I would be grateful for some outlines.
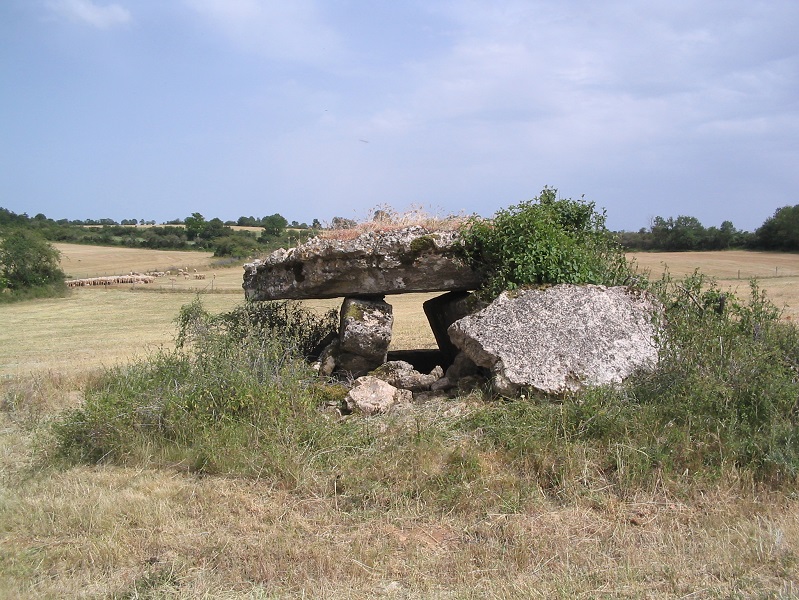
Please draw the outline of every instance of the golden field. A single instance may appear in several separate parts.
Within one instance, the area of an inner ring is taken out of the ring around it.
[[[692,274],[697,268],[703,273],[716,279],[721,287],[734,292],[741,296],[747,296],[749,288],[749,281],[753,278],[757,279],[760,288],[766,291],[767,295],[783,312],[786,318],[799,319],[799,254],[734,250],[714,252],[657,253],[641,253],[629,254],[628,258],[633,259],[641,271],[648,272],[653,276],[659,276],[666,268],[672,276],[679,277]]]
[[[57,373],[69,373],[118,364],[159,346],[171,344],[175,333],[174,320],[180,307],[200,295],[205,306],[211,312],[226,312],[244,301],[242,286],[243,270],[241,262],[219,261],[213,259],[210,253],[129,249],[67,244],[55,244],[61,254],[62,268],[72,276],[89,277],[139,272],[187,269],[191,272],[188,280],[181,276],[160,277],[152,284],[123,285],[106,288],[75,288],[65,298],[38,300],[0,307],[0,322],[7,326],[0,327],[0,377],[24,376],[42,370]],[[395,316],[393,349],[433,348],[436,344],[421,310],[421,303],[435,294],[411,294],[392,298]],[[321,310],[339,307],[340,299],[307,302]],[[197,280],[192,276],[195,269],[206,276],[205,280]]]
[[[210,253],[129,249],[66,244],[57,244],[64,270],[71,275],[86,277],[183,268],[193,272],[189,279],[178,276],[158,278],[153,284],[123,285],[110,288],[77,288],[64,298],[41,300],[0,307],[0,377],[24,375],[41,370],[66,373],[115,364],[143,354],[147,349],[171,343],[175,332],[173,321],[180,307],[200,294],[207,309],[213,312],[227,311],[243,301],[242,264],[215,261]],[[628,255],[641,269],[656,277],[666,268],[675,276],[687,275],[697,269],[717,279],[723,288],[747,294],[749,278],[756,277],[771,299],[783,309],[786,317],[799,318],[799,255],[742,251],[679,253],[640,253]],[[395,316],[393,349],[434,348],[435,342],[421,308],[422,302],[436,294],[411,294],[390,297]],[[311,306],[323,309],[338,307],[340,300],[308,301]],[[204,280],[193,279],[194,269],[206,276]]]
[[[535,491],[520,510],[484,510],[481,499],[497,493],[507,475],[495,469],[489,455],[480,466],[490,487],[473,489],[471,508],[429,513],[422,498],[399,497],[378,512],[345,507],[336,472],[295,488],[270,479],[195,475],[184,468],[153,469],[132,465],[52,466],[41,453],[48,420],[60,411],[80,404],[86,380],[99,368],[129,361],[173,340],[177,310],[199,294],[210,312],[227,311],[243,300],[241,265],[220,266],[209,255],[60,245],[65,270],[77,277],[185,267],[217,277],[205,281],[181,280],[144,285],[73,289],[65,298],[0,305],[0,386],[4,394],[0,414],[0,598],[260,598],[387,599],[634,598],[799,598],[799,503],[794,492],[768,492],[732,472],[725,480],[695,486],[659,482],[630,494],[616,494],[597,472],[585,473],[580,488],[562,496]],[[799,317],[799,256],[746,252],[633,255],[639,266],[657,275],[666,265],[675,276],[699,269],[744,294],[750,276],[757,276],[771,297],[786,308],[786,316]],[[421,306],[428,293],[388,298],[395,311],[394,348],[417,348],[434,346]],[[403,460],[386,447],[385,470]],[[446,403],[429,417],[447,422]],[[338,306],[337,299],[310,303],[320,309]],[[425,415],[412,420],[423,436]],[[423,468],[442,469],[433,455]],[[358,448],[339,448],[340,453],[358,452]]]
[[[56,243],[52,245],[60,252],[62,268],[69,279],[119,275],[135,272],[176,270],[182,268],[206,270],[212,263],[212,252],[200,252],[157,250],[96,246],[60,243]]]
[[[183,268],[205,274],[205,280],[163,277],[152,284],[123,285],[110,288],[77,288],[63,298],[0,306],[0,377],[23,375],[40,370],[71,373],[89,368],[115,364],[141,354],[149,348],[171,343],[175,332],[173,321],[181,305],[188,303],[199,293],[208,310],[215,312],[230,310],[243,300],[241,263],[218,262],[208,253],[111,248],[58,243],[64,270],[71,274],[86,277]],[[749,277],[758,277],[762,287],[779,307],[784,307],[786,317],[799,318],[799,255],[738,251],[697,253],[641,253],[629,255],[640,268],[656,276],[666,268],[675,276],[685,275],[697,269],[718,279],[722,286],[746,295]],[[434,348],[435,343],[421,308],[421,303],[436,294],[411,294],[390,297],[395,316],[393,349]],[[307,303],[322,309],[338,307],[340,300],[326,300]]]

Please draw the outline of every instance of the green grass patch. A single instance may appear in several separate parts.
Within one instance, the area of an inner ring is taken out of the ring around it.
[[[749,299],[742,300],[721,293],[714,283],[698,274],[678,282],[666,278],[652,286],[665,305],[660,340],[660,364],[654,372],[633,377],[625,385],[592,388],[556,403],[538,398],[493,403],[465,418],[460,427],[478,433],[486,446],[501,452],[509,467],[535,477],[542,488],[562,494],[581,482],[601,480],[623,492],[647,486],[662,478],[718,479],[727,469],[748,473],[759,482],[792,486],[799,474],[799,333],[793,324],[778,320],[779,313],[753,282]]]
[[[747,300],[724,294],[711,282],[697,274],[679,282],[666,278],[649,286],[666,307],[661,317],[660,364],[656,372],[634,376],[623,385],[592,388],[556,402],[543,398],[471,400],[471,409],[461,417],[443,416],[449,403],[442,401],[439,412],[419,407],[409,412],[375,418],[330,416],[321,409],[345,392],[320,380],[304,359],[336,318],[318,317],[298,306],[281,303],[250,305],[216,316],[206,313],[198,300],[180,310],[178,344],[131,366],[110,369],[87,386],[84,405],[61,418],[54,427],[56,455],[71,461],[177,467],[195,472],[267,478],[280,486],[335,498],[341,510],[374,514],[412,504],[431,510],[467,513],[517,511],[538,497],[565,499],[592,495],[604,489],[624,497],[657,485],[720,481],[733,472],[768,486],[793,486],[799,473],[799,426],[797,420],[799,334],[792,324],[778,320],[779,313],[754,284]]]

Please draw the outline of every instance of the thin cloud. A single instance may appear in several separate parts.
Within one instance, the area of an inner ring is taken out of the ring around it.
[[[50,8],[61,15],[73,20],[85,23],[100,29],[107,29],[111,27],[126,24],[131,20],[131,13],[125,8],[117,4],[101,5],[96,4],[90,0],[61,0],[49,3]]]
[[[262,0],[184,0],[186,5],[204,19],[212,28],[220,30],[234,45],[244,50],[272,58],[310,64],[325,64],[340,55],[342,44],[339,34],[325,22],[325,18],[318,6],[312,0],[293,0],[289,2],[270,2]]]

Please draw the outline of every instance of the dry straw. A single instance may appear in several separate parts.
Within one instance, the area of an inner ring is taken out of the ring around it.
[[[325,239],[350,240],[366,233],[391,231],[416,226],[423,227],[428,230],[443,231],[450,231],[458,229],[469,219],[464,214],[449,215],[442,215],[440,211],[432,212],[419,205],[412,205],[404,211],[399,211],[388,205],[383,204],[368,210],[369,217],[354,220],[350,219],[335,218],[331,223],[326,223],[326,227],[319,235]]]

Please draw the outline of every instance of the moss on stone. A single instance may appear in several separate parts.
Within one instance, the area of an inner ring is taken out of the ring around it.
[[[337,405],[343,403],[348,392],[348,388],[341,384],[335,384],[315,383],[309,387],[309,391],[318,401],[321,405]]]
[[[416,238],[410,242],[410,249],[413,254],[418,256],[420,254],[435,249],[435,238],[431,235],[425,235]]]
[[[356,302],[347,303],[346,310],[342,314],[342,318],[346,319],[347,318],[352,319],[356,321],[362,321],[364,317],[364,305],[360,303]]]
[[[407,265],[411,264],[422,254],[434,250],[436,247],[434,235],[427,234],[416,238],[411,241],[409,249],[409,252],[400,256],[400,263]]]

